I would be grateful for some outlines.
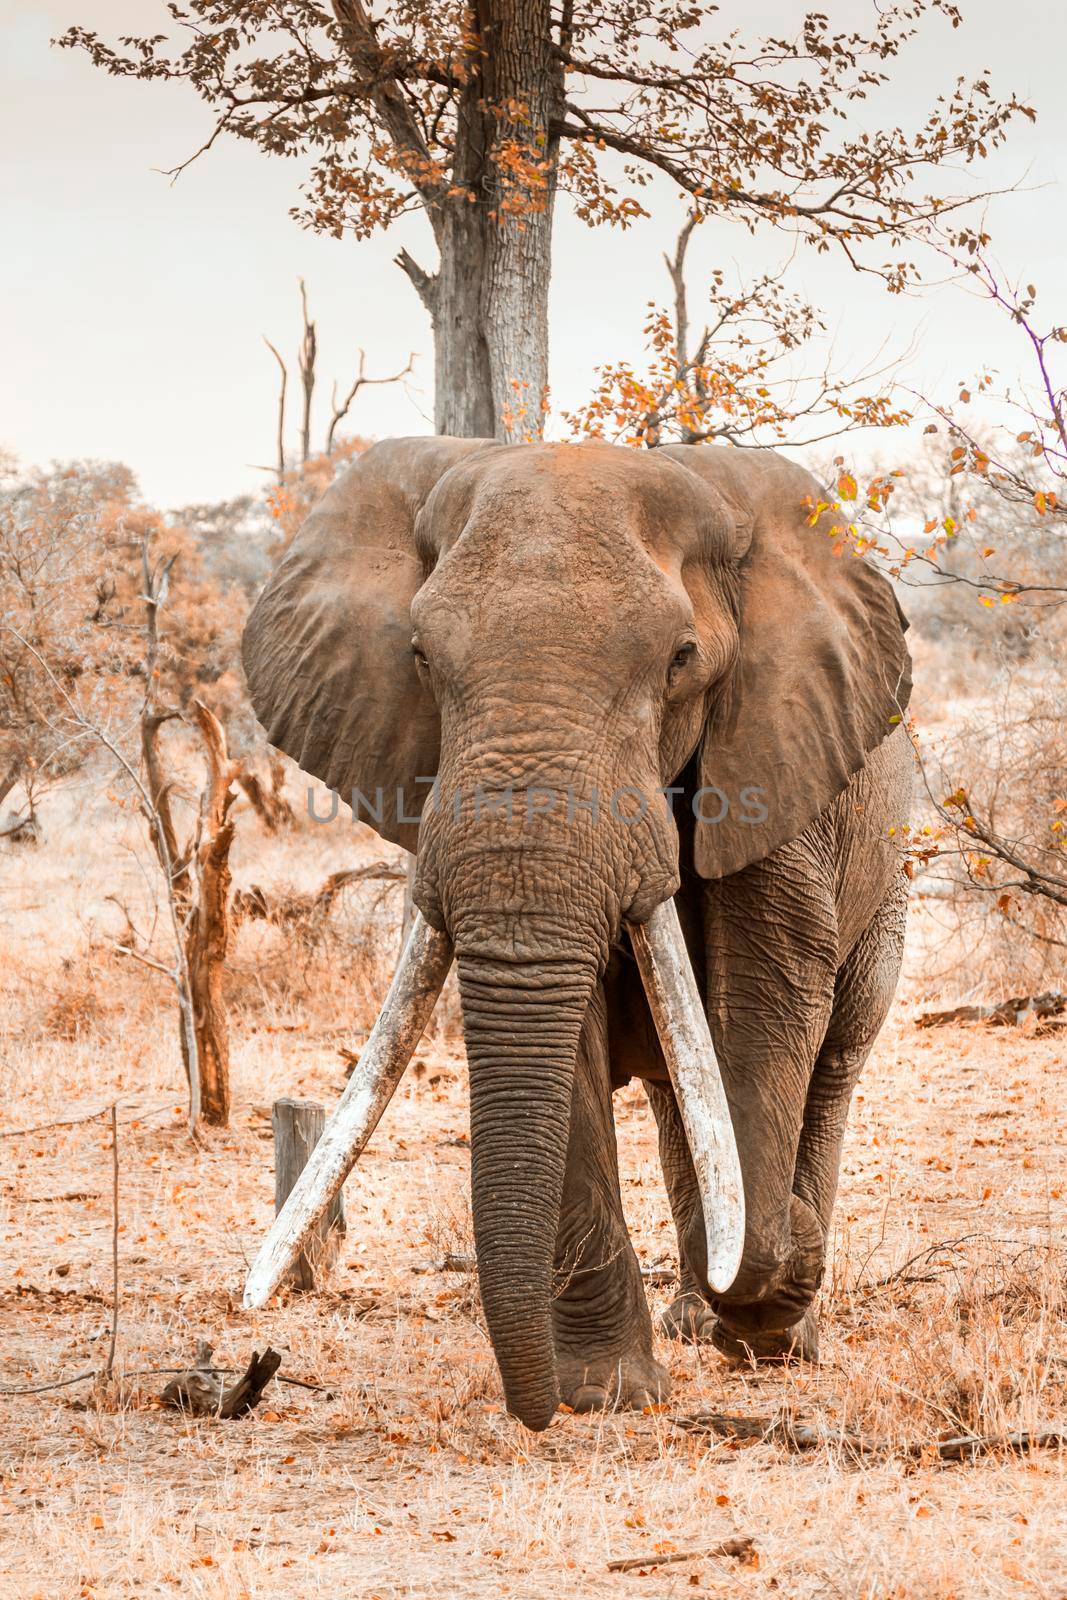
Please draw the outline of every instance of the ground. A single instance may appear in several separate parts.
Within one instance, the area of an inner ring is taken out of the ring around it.
[[[18,927],[0,1012],[0,1386],[44,1385],[106,1364],[112,1313],[112,1153],[107,1117],[74,1121],[118,1100],[120,1290],[115,1379],[4,1398],[0,1416],[0,1597],[78,1597],[513,1597],[834,1596],[894,1600],[1067,1595],[1067,1452],[1049,1448],[949,1465],[907,1451],[965,1429],[994,1433],[1067,1424],[1067,1346],[1061,1304],[1065,1184],[1061,1041],[1013,1029],[919,1029],[905,989],[855,1097],[822,1310],[824,1362],[816,1372],[730,1370],[713,1350],[658,1344],[676,1384],[668,1406],[642,1415],[559,1416],[546,1434],[531,1436],[505,1414],[472,1274],[443,1266],[470,1253],[466,1074],[449,1004],[347,1187],[348,1238],[327,1287],[250,1314],[239,1310],[244,1273],[273,1215],[270,1101],[289,1092],[333,1103],[345,1079],[340,1044],[358,1044],[389,957],[384,947],[369,977],[333,952],[283,958],[306,984],[278,980],[282,935],[241,931],[233,978],[235,1107],[231,1128],[189,1139],[167,982],[111,953],[123,916],[144,876],[131,855],[120,885],[85,847],[73,878],[70,852],[40,848],[0,861],[3,915]],[[656,1310],[669,1301],[675,1257],[650,1110],[636,1085],[616,1097],[621,1169],[628,1216]],[[268,1343],[284,1354],[280,1375],[322,1385],[311,1390],[274,1382],[258,1412],[240,1421],[190,1421],[158,1404],[166,1369],[190,1361],[198,1336],[212,1340],[219,1363],[236,1368]],[[706,1410],[767,1419],[781,1412],[826,1432],[852,1430],[888,1449],[859,1462],[833,1439],[810,1452],[683,1431],[674,1421]],[[296,847],[251,836],[236,863],[239,882],[277,880],[283,860],[303,883],[375,848],[351,830],[328,845],[305,823]],[[755,1541],[749,1560],[705,1554],[738,1535]],[[609,1561],[641,1556],[638,1571],[609,1572]],[[656,1567],[657,1556],[689,1551],[693,1559]]]

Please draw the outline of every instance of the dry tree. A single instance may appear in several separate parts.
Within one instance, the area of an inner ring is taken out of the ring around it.
[[[409,212],[421,212],[438,262],[432,271],[404,248],[397,258],[433,324],[436,432],[518,440],[542,433],[548,390],[548,312],[555,196],[565,190],[585,224],[624,229],[647,214],[653,179],[665,183],[699,209],[753,231],[772,226],[900,289],[916,277],[914,243],[932,216],[944,217],[976,196],[955,191],[957,168],[979,161],[1001,144],[1014,117],[1034,114],[1014,97],[998,99],[987,77],[958,78],[921,113],[913,132],[880,120],[871,99],[927,19],[957,27],[963,18],[953,0],[918,0],[876,9],[869,29],[841,28],[826,14],[808,11],[788,38],[726,32],[716,4],[637,0],[616,8],[585,0],[488,0],[460,11],[446,0],[388,4],[373,14],[363,0],[288,0],[251,10],[228,0],[154,6],[147,34],[112,43],[78,25],[60,39],[115,77],[184,84],[200,95],[209,116],[203,143],[176,172],[228,135],[268,155],[305,156],[309,169],[299,221],[324,234],[365,238]]]

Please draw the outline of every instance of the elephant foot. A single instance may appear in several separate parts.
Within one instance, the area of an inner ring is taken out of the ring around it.
[[[688,1343],[703,1343],[713,1341],[717,1320],[716,1314],[699,1295],[692,1293],[680,1293],[662,1313],[659,1320],[660,1331],[667,1337]]]
[[[605,1356],[586,1361],[579,1358],[563,1356],[557,1360],[557,1369],[562,1401],[578,1413],[602,1410],[643,1409],[647,1406],[661,1404],[670,1396],[671,1381],[667,1370],[650,1355],[637,1354],[618,1357]]]
[[[711,1335],[711,1344],[734,1365],[747,1365],[754,1361],[761,1364],[804,1362],[817,1365],[819,1358],[819,1334],[816,1314],[810,1307],[801,1320],[784,1330],[755,1329],[743,1332],[729,1328],[722,1320],[717,1321]]]

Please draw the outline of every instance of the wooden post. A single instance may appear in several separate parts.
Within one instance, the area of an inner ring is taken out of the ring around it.
[[[275,1101],[272,1108],[275,1162],[275,1197],[276,1215],[280,1212],[323,1132],[326,1120],[324,1108],[316,1102],[286,1097]],[[328,1273],[346,1230],[343,1193],[339,1190],[309,1236],[307,1250],[297,1258],[288,1279],[292,1287],[305,1291],[316,1288],[316,1274],[321,1279]]]
[[[446,933],[435,930],[416,912],[407,946],[376,1021],[324,1133],[270,1231],[248,1273],[242,1303],[247,1310],[264,1306],[292,1265],[308,1237],[354,1167],[392,1097],[428,1023],[453,960],[453,947]]]

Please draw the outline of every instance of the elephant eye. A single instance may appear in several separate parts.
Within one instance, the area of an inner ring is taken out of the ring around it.
[[[428,669],[428,661],[425,653],[416,639],[411,640],[411,648],[417,669],[421,671]]]
[[[671,669],[672,673],[686,667],[696,654],[696,643],[689,641],[678,648],[671,661]]]

